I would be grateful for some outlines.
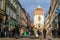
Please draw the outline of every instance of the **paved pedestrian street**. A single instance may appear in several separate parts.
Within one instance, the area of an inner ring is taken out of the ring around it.
[[[23,38],[16,39],[14,38],[0,38],[0,40],[42,40],[40,39],[35,39]],[[41,39],[44,40],[60,40],[60,39],[56,38],[54,39]]]
[[[21,38],[17,39],[13,38],[0,38],[0,40],[38,40],[40,39],[35,39],[25,38]]]
[[[46,39],[39,37],[41,38],[17,38],[19,39],[13,38],[0,38],[0,40],[60,40],[60,38],[53,38],[49,36],[46,37],[48,38],[44,38]]]

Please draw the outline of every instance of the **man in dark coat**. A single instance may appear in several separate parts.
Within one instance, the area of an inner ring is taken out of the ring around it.
[[[18,26],[16,26],[13,32],[14,33],[14,37],[17,37],[15,38],[19,37],[19,31]]]
[[[46,29],[43,29],[43,34],[45,39],[46,37],[46,31],[47,33]]]

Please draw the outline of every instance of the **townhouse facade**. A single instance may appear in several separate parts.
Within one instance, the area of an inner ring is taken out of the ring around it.
[[[49,5],[51,5],[48,13],[46,17],[46,20],[50,20],[48,21],[49,22],[45,21],[45,26],[46,24],[47,30],[50,30],[49,33],[50,31],[55,29],[56,31],[59,27],[60,28],[59,26],[60,24],[59,25],[60,20],[59,22],[60,18],[59,20],[60,16],[59,18],[60,14],[60,13],[58,13],[57,9],[59,9],[60,8],[59,5],[60,7],[59,0],[51,0],[51,4]],[[49,25],[48,28],[47,25],[48,25]],[[47,19],[47,17],[48,17],[48,18]],[[47,23],[48,23],[48,24],[47,24]]]
[[[18,16],[17,11],[18,5],[17,7],[18,3],[18,0],[6,0],[6,19],[5,24],[9,29],[10,30],[11,30],[16,27],[14,26],[18,24],[16,18],[17,20],[17,14]]]
[[[3,27],[5,19],[4,20],[5,12],[5,0],[0,0],[0,28]]]
[[[27,18],[28,18],[27,14],[25,10],[21,5],[19,1],[20,0],[0,0],[0,20],[1,18],[0,22],[2,21],[2,23],[0,23],[1,24],[2,26],[1,30],[2,28],[3,30],[6,26],[9,30],[13,30],[16,26],[16,25],[20,27],[24,27],[27,26]]]

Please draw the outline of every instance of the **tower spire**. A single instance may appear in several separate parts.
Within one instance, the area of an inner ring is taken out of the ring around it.
[[[37,8],[41,8],[39,4],[37,7]]]

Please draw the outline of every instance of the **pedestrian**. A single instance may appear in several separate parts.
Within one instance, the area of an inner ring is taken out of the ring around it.
[[[60,28],[58,28],[58,38],[60,38]]]
[[[1,36],[1,24],[0,26],[0,38]]]
[[[10,30],[9,32],[9,36],[12,37],[13,37],[13,30]]]
[[[1,32],[1,37],[4,37],[4,30],[5,32],[4,27]]]
[[[8,27],[5,27],[4,30],[4,37],[8,37]]]
[[[24,37],[27,37],[27,34],[26,29],[23,34]]]
[[[41,33],[40,30],[38,30],[38,34],[40,37]]]
[[[43,29],[43,34],[45,39],[46,37],[46,31],[47,33],[46,29]]]
[[[20,33],[18,27],[19,26],[15,26],[15,28],[13,32],[14,33],[14,37],[17,38],[18,38]]]
[[[31,36],[31,28],[30,26],[28,34],[30,38]]]
[[[38,31],[37,27],[35,27],[33,28],[35,37],[38,37]]]
[[[22,27],[20,30],[20,37],[23,37],[24,29]]]
[[[56,29],[53,29],[52,31],[52,35],[55,39],[56,35]]]

